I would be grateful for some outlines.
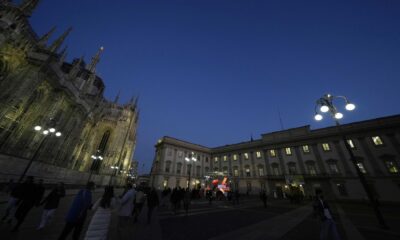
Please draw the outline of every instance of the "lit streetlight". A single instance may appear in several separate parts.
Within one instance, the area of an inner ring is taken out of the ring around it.
[[[92,165],[91,165],[90,169],[90,173],[88,179],[87,183],[88,182],[89,182],[93,172],[94,171],[98,170],[99,167],[102,160],[103,160],[103,156],[101,154],[100,150],[97,150],[95,154],[91,155],[91,159],[93,159]]]
[[[60,137],[62,134],[61,132],[56,130],[54,127],[48,128],[38,125],[36,125],[33,129],[38,134],[43,135],[43,136],[38,147],[33,155],[30,160],[28,164],[21,175],[18,181],[19,182],[21,182],[22,181],[33,162],[37,157],[37,156],[41,149],[44,143],[48,136],[50,136],[54,134],[56,137]]]
[[[196,162],[198,160],[194,157],[194,153],[193,152],[187,157],[185,157],[185,161],[187,161],[189,166],[191,167],[189,167],[188,176],[189,174],[188,181],[188,189],[190,189],[191,173],[191,169],[192,167],[190,163],[192,162]]]
[[[379,223],[383,228],[388,229],[388,228],[378,207],[378,204],[374,197],[372,192],[366,181],[365,177],[358,166],[358,163],[353,153],[345,135],[341,131],[340,124],[339,120],[343,118],[343,114],[339,111],[333,103],[334,99],[340,99],[344,100],[345,104],[345,109],[348,111],[352,111],[356,108],[355,104],[351,103],[346,97],[342,96],[334,96],[330,94],[327,94],[320,98],[316,101],[315,112],[315,117],[314,115],[315,120],[319,121],[323,119],[322,113],[329,113],[334,120],[339,129],[343,141],[357,174],[362,185],[372,206]]]

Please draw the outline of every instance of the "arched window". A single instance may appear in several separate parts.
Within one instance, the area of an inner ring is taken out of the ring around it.
[[[315,162],[311,160],[305,162],[306,164],[307,173],[312,176],[315,176],[317,173],[315,165]]]
[[[100,153],[103,154],[104,154],[110,135],[110,130],[107,130],[103,135],[102,139],[98,147],[98,150],[100,150]]]
[[[258,173],[260,177],[263,177],[265,175],[264,172],[264,166],[262,165],[258,165]]]
[[[236,177],[240,176],[239,175],[239,171],[238,166],[234,166],[233,169],[233,175]]]
[[[280,175],[279,164],[277,163],[272,163],[271,166],[272,171],[273,175]]]
[[[289,165],[288,166],[289,174],[292,174],[293,175],[297,173],[296,164],[297,163],[291,162],[287,164]]]
[[[181,174],[182,164],[183,163],[177,163],[177,167],[176,172],[177,174]]]
[[[245,173],[246,177],[250,177],[251,175],[250,167],[251,166],[247,165],[245,167]]]

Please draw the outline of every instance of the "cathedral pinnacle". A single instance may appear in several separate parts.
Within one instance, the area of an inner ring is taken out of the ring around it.
[[[25,15],[30,16],[35,8],[36,8],[39,2],[39,0],[25,0],[21,3],[20,8]]]
[[[38,41],[39,45],[43,46],[47,46],[46,45],[49,39],[56,29],[56,27],[52,27],[54,28],[50,29],[50,31],[43,35]]]
[[[120,96],[120,91],[119,91],[115,98],[114,103],[116,103],[117,104],[119,100]]]
[[[53,42],[49,48],[49,50],[53,52],[57,52],[57,51],[61,46],[69,34],[72,30],[72,27],[69,28],[57,39]]]
[[[104,48],[105,47],[101,46],[96,54],[92,59],[91,63],[88,65],[87,69],[91,72],[95,72],[95,69],[97,64],[100,60],[100,56],[104,49]]]
[[[64,62],[66,58],[67,54],[67,45],[60,53],[60,58],[59,62],[61,66]]]

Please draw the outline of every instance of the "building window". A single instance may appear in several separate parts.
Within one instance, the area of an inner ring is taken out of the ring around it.
[[[215,157],[214,160],[216,162],[218,162],[218,157]]]
[[[358,162],[357,165],[360,171],[364,174],[368,173],[367,172],[362,162]]]
[[[171,162],[169,160],[167,163],[166,161],[166,165],[165,172],[167,173],[171,172],[170,171]]]
[[[307,166],[308,173],[313,176],[315,176],[317,174],[316,171],[315,164],[313,163],[308,163]]]
[[[227,155],[223,156],[223,161],[227,161],[227,156],[225,156]]]
[[[330,147],[329,143],[323,143],[322,146],[323,150],[326,151],[330,151],[331,150]]]
[[[331,173],[334,174],[340,173],[339,172],[336,162],[329,162],[328,165],[329,168]]]
[[[398,167],[396,163],[395,162],[390,160],[386,160],[385,162],[386,166],[388,169],[389,173],[395,174],[399,173]]]
[[[337,183],[339,184],[335,184],[337,185],[337,189],[338,189],[340,195],[343,196],[348,196],[347,190],[344,184],[342,183]]]
[[[244,153],[244,157],[246,161],[247,160],[249,159],[249,154],[248,153]]]
[[[206,158],[206,162],[207,164],[209,160],[207,156]]]
[[[348,139],[347,142],[351,149],[355,149],[355,147],[354,142],[350,139]]]
[[[274,165],[273,167],[272,165],[272,173],[275,175],[280,175],[280,173],[278,165]]]
[[[292,148],[288,147],[284,149],[286,150],[285,151],[286,155],[292,155],[291,149]]]
[[[182,163],[177,163],[177,171],[176,169],[177,174],[181,174]]]
[[[269,150],[271,158],[272,157],[276,157],[276,153],[274,149],[270,149],[272,150]]]
[[[171,150],[167,150],[167,154],[168,156],[172,156],[172,151]]]
[[[303,145],[302,148],[304,153],[309,153],[310,152],[309,147],[308,145]]]
[[[248,166],[245,168],[246,176],[249,177],[251,176],[250,172],[250,168]]]
[[[251,192],[252,188],[251,182],[247,182],[247,192]]]
[[[292,175],[296,174],[296,164],[294,163],[289,163],[288,166],[289,174],[293,174]]]
[[[208,174],[209,172],[209,167],[205,167],[205,174]]]
[[[383,145],[383,143],[382,139],[378,136],[374,136],[373,135],[372,140],[375,146]]]
[[[196,168],[196,172],[197,176],[200,176],[201,174],[201,166],[197,166]]]
[[[258,170],[260,178],[261,177],[265,176],[264,175],[264,170],[262,166],[259,166]]]
[[[233,160],[237,161],[235,160],[237,160],[237,155],[235,153],[233,156]]]
[[[183,152],[182,151],[178,151],[178,157],[180,157],[181,158],[183,154]]]
[[[189,165],[191,164],[187,165],[187,173],[188,175],[191,174],[191,165]]]
[[[166,188],[168,185],[168,179],[164,179],[163,183],[163,187]]]
[[[239,172],[237,168],[235,168],[234,171],[234,176],[237,177],[239,176]]]
[[[228,173],[228,168],[227,167],[223,167],[223,174],[226,176]]]
[[[261,158],[261,152],[259,151],[256,152],[256,157],[259,158]]]

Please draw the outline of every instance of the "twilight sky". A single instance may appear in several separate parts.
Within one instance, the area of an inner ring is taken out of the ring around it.
[[[327,118],[318,124],[313,120],[315,101],[325,93],[348,96],[357,106],[356,111],[345,113],[343,123],[363,120],[400,113],[400,2],[393,0],[314,1],[282,0],[270,1],[260,0],[91,0],[42,0],[31,19],[35,31],[40,35],[57,25],[56,36],[72,25],[73,30],[66,42],[68,46],[68,60],[84,55],[87,63],[101,45],[106,49],[96,70],[106,84],[106,97],[112,100],[121,89],[121,102],[127,102],[132,95],[140,95],[140,107],[141,111],[136,152],[134,158],[140,162],[140,173],[149,172],[154,154],[154,145],[159,138],[166,135],[203,145],[212,147],[249,140],[251,135],[258,139],[262,133],[281,130],[278,113],[280,111],[284,129],[306,125],[318,128],[333,125],[332,120]]]

